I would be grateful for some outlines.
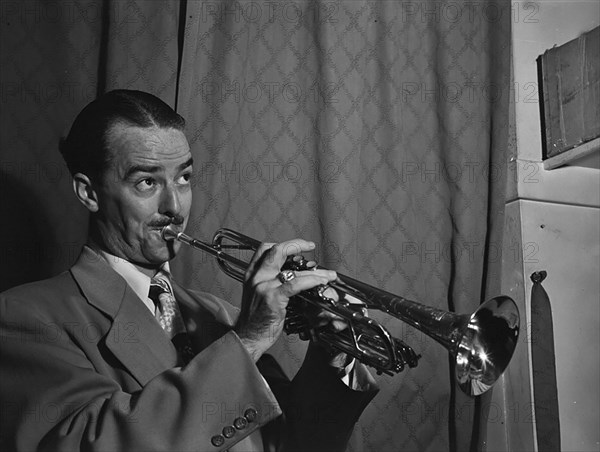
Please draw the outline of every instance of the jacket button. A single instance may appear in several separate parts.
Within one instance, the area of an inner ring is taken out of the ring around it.
[[[232,426],[225,426],[222,431],[223,436],[226,438],[230,438],[234,436],[236,432],[235,428]]]
[[[233,424],[236,429],[241,430],[247,427],[248,421],[243,417],[239,417],[234,420]]]
[[[211,438],[211,442],[215,447],[219,447],[223,445],[225,441],[225,438],[221,435],[216,435]]]
[[[255,421],[257,417],[257,411],[255,410],[256,409],[250,408],[246,410],[245,409],[244,415],[245,419],[250,423]]]

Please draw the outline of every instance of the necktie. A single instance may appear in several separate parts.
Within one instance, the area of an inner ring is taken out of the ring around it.
[[[168,277],[162,273],[159,273],[152,278],[149,293],[149,297],[157,306],[156,317],[161,327],[172,341],[176,348],[183,364],[186,364],[193,358],[194,354],[180,311],[167,279]]]

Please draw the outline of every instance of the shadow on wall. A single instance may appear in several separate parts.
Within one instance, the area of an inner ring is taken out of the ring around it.
[[[67,228],[66,235],[62,224],[48,215],[50,198],[58,193],[47,192],[49,200],[44,198],[21,180],[0,169],[0,191],[1,195],[0,210],[1,219],[0,226],[0,292],[18,285],[52,276],[70,267],[78,255],[81,248],[82,238],[71,241],[61,239],[61,237],[71,236],[84,237],[86,221],[82,218],[80,222],[77,214],[63,220],[71,225]]]

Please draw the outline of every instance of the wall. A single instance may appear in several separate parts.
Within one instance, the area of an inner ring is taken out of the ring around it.
[[[539,1],[513,3],[513,30],[514,108],[513,153],[509,164],[502,280],[503,292],[512,296],[521,309],[523,330],[520,342],[511,365],[493,397],[493,406],[502,407],[502,415],[488,423],[488,451],[503,450],[515,451],[538,450],[535,431],[530,348],[530,293],[532,284],[529,278],[534,271],[547,270],[548,276],[543,284],[550,297],[554,324],[559,414],[561,430],[561,450],[566,451],[598,451],[600,447],[599,383],[600,377],[598,347],[600,343],[599,330],[600,205],[599,153],[567,166],[545,172],[541,163],[542,147],[539,108],[537,93],[537,57],[553,46],[562,44],[597,26],[600,20],[600,2],[558,2]]]

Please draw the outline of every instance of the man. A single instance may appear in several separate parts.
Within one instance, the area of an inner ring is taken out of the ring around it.
[[[376,392],[373,380],[361,364],[331,358],[322,348],[310,344],[303,366],[290,384],[272,358],[265,354],[281,334],[289,297],[337,278],[333,271],[280,272],[286,256],[311,250],[315,244],[299,239],[274,245],[262,244],[249,264],[244,287],[241,312],[210,294],[188,291],[178,286],[171,276],[168,263],[176,254],[180,244],[163,240],[161,230],[169,224],[181,231],[186,227],[191,205],[192,156],[183,131],[184,120],[158,98],[142,92],[117,90],[100,97],[81,111],[60,149],[72,175],[75,194],[90,213],[89,239],[73,268],[51,279],[11,289],[0,296],[0,391],[2,414],[2,450],[201,451],[238,450],[343,450],[355,421]],[[344,380],[351,376],[354,383],[350,388]]]

